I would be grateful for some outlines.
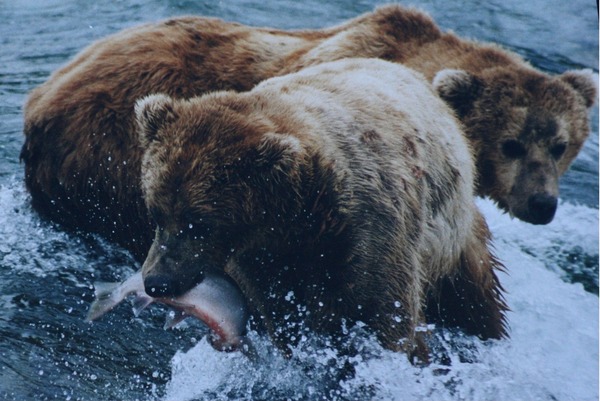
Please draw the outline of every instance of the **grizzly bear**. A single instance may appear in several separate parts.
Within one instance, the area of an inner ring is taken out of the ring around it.
[[[255,317],[281,349],[285,350],[305,330],[342,337],[342,328],[362,322],[375,333],[383,346],[426,359],[426,348],[419,333],[426,319],[441,325],[457,326],[483,338],[500,338],[506,335],[504,316],[506,308],[495,270],[502,267],[489,250],[489,231],[473,200],[474,167],[470,149],[452,112],[421,75],[397,64],[375,59],[347,59],[311,67],[300,72],[264,81],[249,92],[220,91],[187,100],[177,100],[163,94],[152,95],[137,102],[136,113],[142,157],[141,184],[145,203],[156,226],[155,239],[142,268],[145,290],[150,296],[177,297],[201,281],[207,272],[224,271],[238,283]]]
[[[187,98],[215,90],[247,91],[267,78],[299,70],[306,66],[349,57],[373,57],[404,64],[424,74],[436,87],[440,95],[457,113],[476,158],[476,194],[490,197],[503,209],[523,220],[537,224],[550,223],[556,210],[559,178],[577,155],[589,133],[587,109],[594,103],[596,92],[591,73],[572,71],[553,77],[536,70],[516,55],[493,45],[464,40],[451,33],[443,33],[430,17],[418,11],[391,4],[332,28],[320,30],[288,31],[250,27],[208,18],[184,17],[128,29],[91,45],[31,93],[25,107],[25,141],[21,154],[25,167],[25,179],[35,210],[67,226],[100,233],[131,250],[139,259],[144,257],[151,243],[151,229],[140,186],[141,149],[136,138],[133,111],[136,99],[158,92],[177,98]]]

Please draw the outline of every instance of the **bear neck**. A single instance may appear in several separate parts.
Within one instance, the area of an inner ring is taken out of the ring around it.
[[[436,39],[416,47],[410,47],[408,52],[399,53],[393,61],[399,62],[420,72],[431,82],[439,71],[446,69],[463,70],[480,77],[486,70],[502,68],[531,69],[527,63],[517,55],[500,48],[496,45],[463,40],[451,33],[446,33]]]

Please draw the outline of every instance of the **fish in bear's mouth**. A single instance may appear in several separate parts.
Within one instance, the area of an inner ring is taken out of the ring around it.
[[[122,282],[113,283],[99,282],[94,284],[96,297],[89,310],[87,320],[92,321],[96,320],[114,308],[130,295],[135,295],[134,304],[134,313],[137,317],[140,312],[153,302],[163,303],[175,309],[175,314],[169,314],[165,323],[165,328],[171,328],[189,316],[195,317],[207,325],[211,331],[209,338],[211,344],[215,349],[226,352],[239,350],[250,357],[255,353],[252,345],[245,335],[249,312],[244,296],[235,282],[225,274],[211,273],[206,275],[200,283],[179,297],[150,297],[145,291],[141,270]]]

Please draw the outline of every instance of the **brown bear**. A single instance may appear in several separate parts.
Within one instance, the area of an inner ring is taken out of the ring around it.
[[[495,270],[501,267],[489,249],[489,231],[473,200],[474,168],[470,149],[452,112],[422,76],[398,64],[375,59],[347,59],[311,67],[300,72],[267,80],[248,92],[221,91],[186,100],[176,100],[164,94],[151,95],[136,103],[136,113],[143,153],[141,177],[145,203],[157,227],[155,239],[142,268],[145,290],[150,296],[177,297],[201,281],[208,271],[224,271],[238,283],[254,315],[283,350],[304,330],[341,337],[342,329],[363,321],[385,347],[426,358],[426,348],[419,337],[420,328],[428,319],[441,325],[457,326],[483,338],[500,338],[506,335],[504,313],[506,309]]]
[[[183,17],[129,29],[92,44],[31,93],[25,108],[25,143],[20,156],[25,163],[25,178],[35,209],[68,226],[100,233],[130,249],[139,259],[144,257],[151,243],[151,230],[140,189],[140,163],[142,151],[135,137],[133,110],[136,99],[158,92],[177,98],[186,98],[221,89],[245,91],[267,78],[297,71],[306,66],[348,57],[374,57],[404,64],[423,73],[436,87],[440,96],[457,112],[474,152],[477,167],[476,190],[479,195],[492,197],[504,210],[525,221],[542,224],[552,220],[557,205],[558,179],[578,153],[589,133],[587,109],[592,105],[597,92],[589,72],[570,71],[555,77],[537,71],[516,55],[493,45],[464,40],[451,33],[443,33],[430,17],[418,11],[391,4],[329,29],[292,32],[250,27],[209,18]]]

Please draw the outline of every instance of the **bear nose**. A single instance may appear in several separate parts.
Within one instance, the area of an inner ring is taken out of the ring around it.
[[[543,193],[533,195],[529,198],[528,203],[530,219],[529,221],[534,224],[547,224],[553,220],[557,207],[557,197]]]
[[[149,275],[144,279],[144,283],[145,291],[149,296],[154,297],[173,297],[181,295],[181,285],[175,280],[169,276],[165,275]]]

